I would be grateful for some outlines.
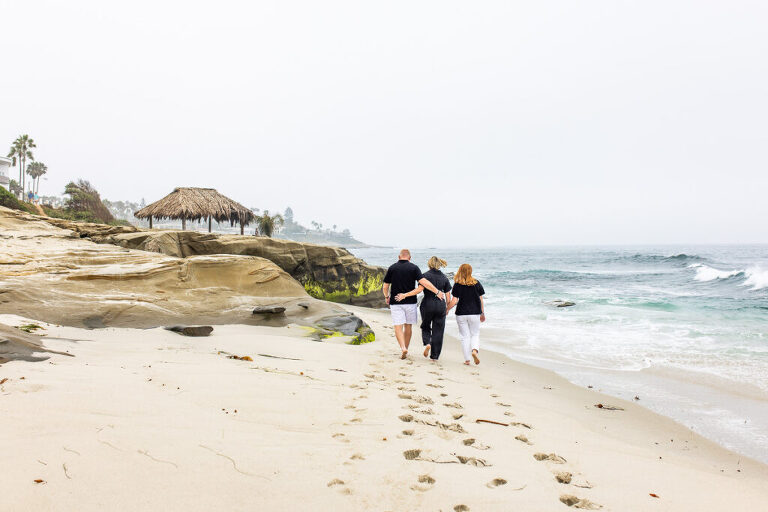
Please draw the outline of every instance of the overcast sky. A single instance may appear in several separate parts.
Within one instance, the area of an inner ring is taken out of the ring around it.
[[[537,244],[731,243],[768,241],[768,1],[600,1],[400,2],[330,1],[173,2],[134,0],[130,2],[0,0],[0,143],[8,147],[17,134],[28,133],[39,144],[35,155],[50,168],[41,194],[61,194],[67,180],[89,179],[105,198],[156,201],[177,186],[210,186],[246,205],[280,211],[291,205],[298,221],[340,225],[369,243],[418,246],[485,246]]]

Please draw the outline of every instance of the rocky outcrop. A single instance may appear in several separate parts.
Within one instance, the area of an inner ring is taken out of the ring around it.
[[[97,245],[70,230],[60,229],[41,219],[0,208],[0,313],[9,313],[53,323],[96,328],[112,326],[152,327],[181,323],[195,324],[236,322],[250,318],[254,306],[267,303],[305,301],[309,299],[302,285],[271,261],[253,256],[226,254],[178,258],[150,252],[126,249],[108,244]]]
[[[300,282],[308,294],[316,298],[335,302],[378,307],[385,307],[381,291],[385,269],[367,264],[343,248],[322,246],[263,237],[211,234],[191,231],[141,231],[134,228],[116,228],[112,230],[94,225],[78,225],[79,235],[98,243],[108,243],[127,248],[160,253],[179,258],[195,256],[224,254],[260,257],[271,261]]]
[[[554,301],[547,302],[547,304],[560,308],[570,307],[575,306],[575,303],[571,301],[557,300],[552,300]]]

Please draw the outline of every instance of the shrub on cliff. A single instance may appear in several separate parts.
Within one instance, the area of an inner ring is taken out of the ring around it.
[[[114,217],[103,203],[98,192],[88,181],[82,180],[75,182],[71,182],[66,185],[64,194],[69,196],[65,204],[65,210],[72,220],[76,220],[109,224],[114,222]]]
[[[11,209],[23,211],[28,213],[32,213],[37,214],[37,212],[32,210],[32,208],[25,203],[20,201],[10,192],[3,187],[0,186],[0,206],[6,207]]]

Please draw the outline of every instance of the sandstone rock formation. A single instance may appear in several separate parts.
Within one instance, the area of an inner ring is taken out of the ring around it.
[[[72,231],[82,238],[87,238],[96,243],[107,243],[126,248],[160,253],[178,258],[194,256],[224,254],[254,256],[270,260],[301,283],[309,295],[319,299],[372,307],[385,307],[381,291],[385,269],[367,264],[344,249],[263,237],[213,234],[190,231],[154,231],[142,230],[132,226],[111,226],[87,223],[79,223],[58,219],[46,219],[50,224]]]
[[[115,326],[151,327],[179,323],[223,323],[250,317],[253,306],[264,303],[274,304],[276,297],[285,303],[308,299],[303,286],[271,261],[259,257],[227,254],[178,258],[150,252],[126,249],[107,244],[97,245],[73,231],[56,227],[41,219],[0,207],[0,311],[60,324],[94,327]]]

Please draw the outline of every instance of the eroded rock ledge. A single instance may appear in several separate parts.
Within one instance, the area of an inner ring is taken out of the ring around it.
[[[130,226],[114,226],[86,223],[78,223],[52,218],[45,221],[58,227],[72,231],[81,237],[97,243],[113,244],[121,247],[159,253],[178,258],[194,256],[224,254],[261,257],[271,261],[301,283],[309,295],[322,300],[372,307],[385,307],[381,292],[385,269],[367,264],[344,249],[263,237],[202,233],[191,231],[156,231],[144,230]]]

